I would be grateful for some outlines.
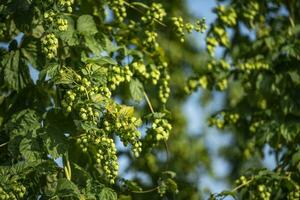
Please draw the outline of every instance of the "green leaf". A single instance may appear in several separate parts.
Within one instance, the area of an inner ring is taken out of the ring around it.
[[[108,64],[113,65],[117,65],[118,63],[113,59],[107,56],[101,56],[103,57],[94,56],[96,57],[86,58],[82,58],[82,61],[86,63],[92,63],[97,64],[101,66],[102,65]]]
[[[59,65],[56,63],[48,63],[41,71],[39,74],[39,78],[40,80],[45,78],[47,76],[50,78],[54,78],[58,75],[59,69]]]
[[[35,161],[40,159],[41,157],[41,148],[36,138],[24,138],[20,143],[19,147],[20,151],[20,152],[26,161]]]
[[[133,99],[134,100],[138,102],[142,100],[144,97],[144,88],[141,82],[137,79],[132,79],[130,83],[130,93]]]
[[[95,65],[92,65],[90,73],[93,80],[94,81],[101,85],[102,85],[106,84],[107,80],[107,75],[108,69],[105,67],[101,66],[97,64],[93,64]]]
[[[75,127],[72,120],[66,117],[65,116],[60,110],[52,109],[47,112],[47,114],[45,122],[45,132],[42,136],[43,140],[44,140],[44,144],[50,155],[55,159],[62,156],[66,152],[68,148],[68,144],[67,139],[65,135],[65,133],[72,133],[75,129]]]
[[[145,9],[149,9],[149,6],[143,3],[139,2],[132,2],[131,4],[135,6],[139,6],[145,8]]]
[[[293,153],[292,160],[292,165],[296,165],[300,160],[300,151],[296,152],[294,155]]]
[[[9,88],[14,90],[19,91],[24,88],[29,84],[32,84],[32,80],[31,80],[28,67],[25,64],[21,59],[19,50],[15,51],[12,51],[4,56],[2,59],[1,63],[4,68],[4,73],[2,74],[3,76],[4,82],[8,87]]]
[[[93,35],[97,33],[98,31],[96,27],[96,25],[92,16],[90,15],[83,15],[79,17],[77,21],[77,28],[78,32],[84,35]]]
[[[172,171],[166,171],[162,172],[162,177],[167,178],[174,178],[176,175],[176,173]]]
[[[117,195],[115,191],[110,188],[104,187],[101,191],[100,196],[99,194],[99,199],[102,200],[117,200]]]
[[[78,197],[80,196],[80,192],[77,186],[73,182],[68,180],[64,178],[60,178],[57,183],[56,194],[58,197],[67,197],[71,196]]]
[[[36,38],[40,38],[43,34],[45,31],[43,26],[41,25],[39,25],[35,27],[32,31],[32,36]]]
[[[106,35],[102,35],[103,39],[102,38],[104,48],[105,50],[108,54],[114,52],[115,52],[120,48],[116,46]],[[98,36],[97,34],[96,36]]]
[[[125,180],[125,183],[129,190],[130,191],[142,191],[142,188],[138,185],[139,184],[134,181],[126,180]]]
[[[13,115],[10,121],[6,124],[5,129],[7,131],[10,133],[10,137],[11,139],[15,137],[22,136],[31,135],[35,136],[36,134],[37,129],[41,128],[40,127],[40,123],[36,115],[35,111],[30,109],[26,109],[26,110],[21,111]]]
[[[98,42],[93,35],[85,35],[85,45],[92,51],[94,55],[99,55],[101,51],[103,51],[102,47],[101,46]]]
[[[39,70],[43,69],[46,61],[41,49],[40,39],[35,38],[32,36],[27,36],[23,38],[21,52],[22,61],[28,65],[29,65]]]
[[[288,73],[293,82],[297,85],[299,85],[300,83],[300,77],[298,73],[296,72],[298,71],[289,71]]]
[[[58,35],[62,41],[66,42],[68,45],[73,46],[78,45],[79,43],[78,37],[77,36],[76,31],[74,27],[74,20],[70,17],[64,17],[68,22],[68,26],[67,30],[63,31],[60,31]]]
[[[35,111],[28,109],[21,111],[12,116],[11,120],[5,125],[5,129],[10,135],[10,140],[8,144],[8,149],[11,154],[19,154],[19,151],[26,159],[30,160],[34,160],[37,159],[38,155],[37,153],[40,149],[39,145],[35,139],[30,139],[37,137],[37,132],[40,128],[41,125],[36,115]]]

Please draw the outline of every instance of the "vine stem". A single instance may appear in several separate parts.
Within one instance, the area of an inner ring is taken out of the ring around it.
[[[65,174],[67,179],[70,181],[71,179],[71,173],[72,175],[71,170],[70,163],[68,157],[69,156],[65,156],[66,163],[64,167]]]
[[[124,4],[129,7],[137,11],[142,14],[144,14],[144,12],[134,6],[129,3],[125,1],[124,0]],[[162,22],[156,19],[153,20],[155,21],[159,24],[165,27],[167,27],[165,26],[167,25]]]
[[[0,147],[2,147],[8,144],[8,142],[4,142],[6,143],[0,144]]]
[[[141,194],[148,193],[152,192],[158,189],[160,187],[158,186],[156,187],[148,190],[140,191],[130,191],[133,193]]]
[[[247,185],[253,181],[253,178],[251,178],[251,179],[240,185],[236,187],[231,191],[234,192]]]
[[[154,110],[150,101],[147,94],[146,93],[145,91],[144,94],[144,95],[148,105],[152,113],[154,113]]]

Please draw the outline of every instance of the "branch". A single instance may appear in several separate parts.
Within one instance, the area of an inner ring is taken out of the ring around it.
[[[4,142],[6,143],[0,144],[0,147],[2,147],[8,144],[8,142]]]
[[[144,95],[148,105],[152,113],[154,113],[154,111],[151,103],[146,93],[144,91]]]
[[[156,187],[148,190],[140,191],[130,191],[133,193],[141,194],[148,193],[152,192],[158,189],[160,187],[158,186]]]

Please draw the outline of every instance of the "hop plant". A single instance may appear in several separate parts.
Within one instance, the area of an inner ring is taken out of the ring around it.
[[[243,13],[243,15],[248,21],[251,26],[253,26],[253,25],[255,18],[259,13],[259,11],[260,7],[258,2],[254,1],[249,1],[249,2],[246,7],[246,8]]]
[[[199,86],[200,87],[204,89],[207,89],[209,85],[208,75],[207,77],[207,75],[201,75],[198,77],[189,78],[187,81],[187,83],[184,89],[186,93],[189,93],[196,90]]]
[[[153,66],[152,65],[151,70],[149,74],[150,74],[149,79],[151,80],[153,85],[155,85],[159,82],[158,81],[160,78],[161,73],[160,72],[156,67]]]
[[[23,199],[24,196],[26,192],[26,188],[21,184],[14,181],[8,185],[6,187],[2,185],[2,187],[0,184],[0,199],[3,200],[12,200]]]
[[[269,69],[269,64],[264,62],[265,61],[261,61],[259,58],[255,58],[253,59],[249,59],[249,60],[245,62],[240,64],[239,67],[239,69],[246,72],[246,73],[250,73],[254,71],[258,71],[267,70]]]
[[[220,79],[217,83],[217,85],[216,85],[218,90],[223,91],[226,89],[227,89],[228,85],[228,82],[226,78],[224,78]]]
[[[68,27],[68,21],[66,19],[58,18],[56,21],[56,23],[58,30],[62,31],[66,31]]]
[[[184,42],[185,31],[187,33],[191,33],[194,29],[194,31],[203,33],[206,29],[205,18],[204,18],[197,20],[196,24],[194,25],[190,23],[184,23],[183,18],[181,17],[172,17],[172,19],[171,19],[173,23],[175,31],[176,31],[176,35],[179,37],[181,42]]]
[[[108,3],[109,7],[114,13],[115,17],[118,22],[123,22],[127,15],[125,6],[124,2],[125,4],[124,0],[110,0]]]
[[[165,119],[161,118],[156,118],[152,124],[151,129],[150,127],[147,131],[147,135],[145,140],[148,141],[152,141],[153,145],[155,145],[159,143],[161,141],[166,141],[169,137],[170,132],[172,128],[171,124]]]
[[[78,143],[83,152],[86,152],[92,147],[97,149],[97,153],[94,156],[96,163],[103,171],[104,175],[109,183],[114,185],[116,176],[117,176],[119,167],[117,159],[117,153],[116,148],[114,142],[111,138],[107,137],[105,133],[101,131],[97,133],[94,132],[83,134],[77,139],[77,143]]]
[[[158,34],[155,32],[146,30],[145,32],[146,38],[145,42],[144,40],[143,43],[144,45],[148,47],[152,47],[156,48],[158,47],[157,38]]]
[[[184,42],[184,35],[185,37],[184,29],[184,25],[182,17],[173,17],[172,20],[176,31],[176,35],[179,37],[181,42]]]
[[[217,45],[218,47],[219,42],[218,41],[215,37],[210,36],[206,38],[207,50],[209,54],[209,55],[213,56],[214,54],[214,52]]]
[[[58,40],[54,34],[52,33],[48,33],[50,34],[45,35],[41,40],[43,48],[43,52],[46,54],[47,58],[51,59],[55,57],[57,54],[58,44]]]
[[[126,65],[125,67],[113,66],[111,69],[111,73],[110,71],[111,76],[108,77],[108,79],[109,85],[111,90],[115,90],[120,84],[121,83],[125,81],[128,82],[130,81],[133,74],[130,69],[129,66]]]
[[[44,19],[50,23],[54,22],[55,15],[56,15],[54,11],[52,10],[45,12],[44,15]]]
[[[131,117],[132,113],[126,113],[126,109],[130,109],[125,106],[118,106],[116,105],[115,109],[111,110],[112,111],[105,113],[107,114],[103,117],[108,120],[103,121],[102,126],[104,131],[111,133],[115,133],[119,136],[122,143],[126,146],[130,144],[131,145],[131,149],[134,155],[134,156],[138,157],[142,149],[141,147],[142,145],[140,141],[141,134],[138,130],[138,128],[142,123],[141,119],[132,116]]]
[[[164,10],[162,5],[158,3],[151,3],[153,4],[149,7],[151,8],[147,10],[146,15],[141,18],[141,20],[145,23],[154,23],[156,21],[163,21],[163,19],[166,15],[166,14],[165,10]]]
[[[236,24],[237,15],[235,9],[230,7],[231,8],[225,8],[225,6],[221,5],[220,5],[215,8],[217,9],[215,9],[219,19],[220,19],[221,23],[222,23],[228,26],[235,26]]]
[[[133,72],[138,75],[146,79],[147,79],[151,76],[150,75],[147,71],[146,66],[144,63],[140,62],[134,62],[129,66],[131,67]]]
[[[73,11],[72,6],[74,4],[74,0],[58,0],[58,6],[63,10],[65,10],[69,12],[70,13]]]

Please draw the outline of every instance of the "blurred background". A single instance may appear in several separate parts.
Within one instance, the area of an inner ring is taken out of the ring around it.
[[[204,103],[207,93],[208,92],[200,88],[188,98],[182,107],[183,112],[187,119],[187,125],[188,133],[194,135],[201,135],[202,137],[211,159],[211,173],[201,174],[197,184],[197,186],[203,193],[205,197],[209,191],[215,194],[227,189],[232,189],[229,176],[232,169],[231,164],[222,155],[222,148],[228,148],[231,143],[232,135],[228,132],[224,131],[208,126],[207,119],[213,113],[222,109],[225,103],[225,92],[220,92],[216,91],[212,92],[210,101]],[[188,10],[192,16],[196,18],[205,17],[208,28],[213,23],[216,18],[216,15],[213,11],[214,7],[219,3],[213,0],[187,0],[186,3]],[[204,51],[206,47],[204,42],[207,31],[203,34],[193,34],[189,39],[196,45],[200,52]],[[262,163],[266,168],[273,169],[275,165],[275,160],[274,156],[270,154],[271,155],[265,157]],[[216,48],[216,56],[221,58],[224,52],[222,48]],[[251,37],[251,33],[242,27],[244,33]],[[267,145],[264,150],[265,155],[268,155],[269,148]],[[231,34],[229,31],[229,37]]]

